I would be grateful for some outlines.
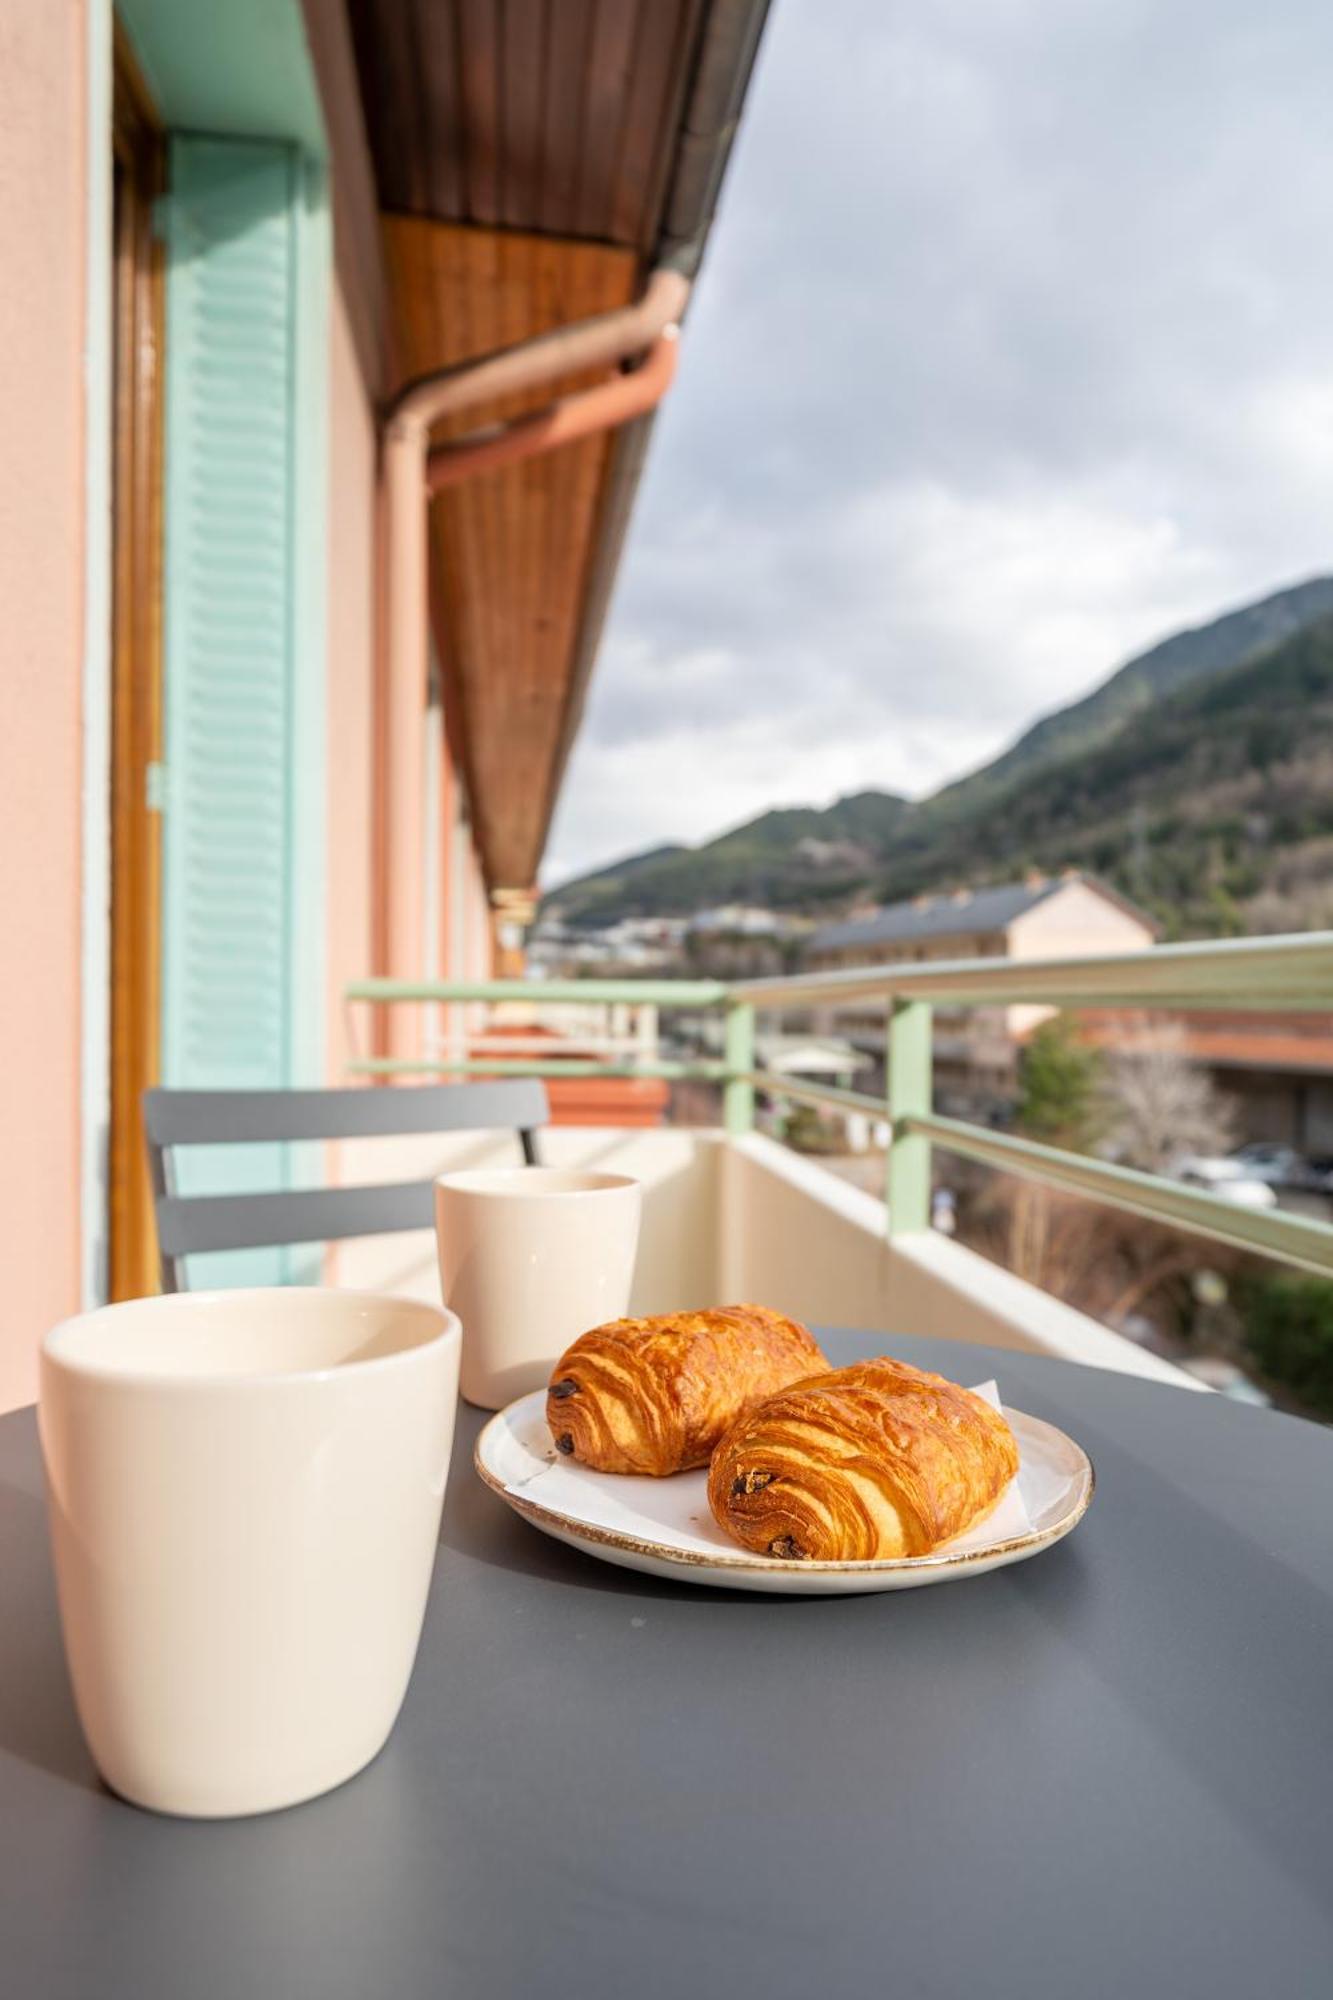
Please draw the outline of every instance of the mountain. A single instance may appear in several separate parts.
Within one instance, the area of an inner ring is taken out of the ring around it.
[[[976,802],[1057,759],[1089,749],[1113,736],[1124,724],[1162,698],[1195,681],[1229,670],[1293,635],[1319,618],[1333,615],[1333,577],[1317,577],[1222,616],[1211,623],[1176,634],[1126,663],[1085,697],[1039,720],[991,764],[936,793],[932,805],[967,810]]]
[[[609,924],[626,915],[648,916],[684,913],[722,904],[742,903],[789,910],[817,909],[838,903],[857,890],[888,858],[894,830],[913,809],[909,802],[887,793],[868,792],[844,798],[826,809],[804,808],[775,809],[697,848],[655,848],[561,886],[544,904],[570,923],[592,927]]]
[[[720,902],[749,901],[817,916],[867,897],[886,901],[928,890],[1006,879],[1029,868],[1092,868],[1154,911],[1172,936],[1292,927],[1333,919],[1333,786],[1333,578],[1318,578],[1174,637],[1132,660],[1086,698],[1040,721],[992,764],[919,803],[871,791],[826,808],[774,811],[698,848],[657,849],[561,887],[548,900],[568,921],[595,926],[632,914],[685,913]]]
[[[1093,748],[1060,759],[978,802],[970,813],[941,819],[913,853],[899,852],[875,887],[887,901],[957,882],[979,883],[1025,872],[1075,867],[1099,874],[1155,914],[1171,936],[1200,936],[1321,926],[1333,919],[1333,620],[1328,616],[1231,670],[1194,681],[1154,702],[1150,720],[1136,714]]]

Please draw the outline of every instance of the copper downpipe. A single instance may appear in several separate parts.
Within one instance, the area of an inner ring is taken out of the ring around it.
[[[557,329],[479,359],[438,371],[409,384],[401,391],[388,411],[387,430],[390,441],[400,432],[424,428],[485,401],[543,386],[562,376],[620,364],[646,351],[667,327],[680,321],[690,292],[690,281],[671,269],[653,271],[637,303]]]
[[[382,974],[418,978],[423,970],[424,896],[420,847],[424,799],[421,733],[429,670],[428,575],[428,492],[485,469],[528,457],[642,414],[660,399],[675,374],[675,328],[689,296],[690,281],[671,269],[654,271],[638,302],[408,384],[388,410],[383,445],[386,623],[381,718],[380,798],[378,803]],[[642,368],[507,424],[430,451],[429,426],[486,401],[537,388],[577,372],[614,367],[648,353]],[[419,1055],[419,1010],[383,1009],[378,1018],[387,1025],[383,1054]]]
[[[432,495],[473,475],[525,459],[627,422],[653,409],[671,385],[676,370],[678,330],[669,325],[655,342],[639,368],[503,425],[473,433],[430,450],[427,465],[427,485]]]

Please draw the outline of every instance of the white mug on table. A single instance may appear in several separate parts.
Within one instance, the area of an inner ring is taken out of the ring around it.
[[[467,1171],[442,1176],[435,1184],[437,1240],[443,1297],[463,1326],[461,1393],[472,1404],[495,1409],[543,1385],[560,1354],[582,1332],[628,1312],[640,1221],[640,1183],[625,1175],[563,1168],[521,1167],[512,1169]]]
[[[253,1813],[293,1804],[345,1781],[374,1757],[391,1731],[412,1670],[429,1588],[454,1425],[460,1341],[457,1321],[433,1306],[372,1294],[297,1288],[171,1295],[114,1305],[64,1322],[43,1343],[39,1416],[62,1623],[77,1709],[95,1761],[110,1786],[138,1805],[203,1818]]]

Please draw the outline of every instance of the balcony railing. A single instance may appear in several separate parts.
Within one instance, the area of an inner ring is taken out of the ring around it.
[[[527,1011],[580,1003],[628,1004],[722,1015],[722,1058],[652,1061],[481,1056],[468,1052],[420,1059],[367,1056],[348,1065],[352,1073],[368,1076],[441,1075],[701,1079],[721,1083],[724,1128],[736,1138],[754,1129],[756,1092],[821,1108],[860,1113],[889,1123],[885,1226],[890,1237],[911,1236],[929,1228],[932,1152],[934,1147],[1102,1205],[1324,1275],[1333,1275],[1333,1225],[1303,1215],[1243,1209],[1207,1192],[1127,1167],[940,1115],[933,1108],[932,1008],[1028,1004],[1060,1008],[1259,1011],[1333,1009],[1333,933],[1169,945],[1127,955],[1020,961],[996,958],[869,967],[743,982],[636,980],[417,982],[369,979],[348,986],[346,1001],[371,1006],[519,1002]],[[756,1069],[755,1018],[761,1010],[827,1007],[873,999],[885,1003],[887,1091],[884,1098]]]

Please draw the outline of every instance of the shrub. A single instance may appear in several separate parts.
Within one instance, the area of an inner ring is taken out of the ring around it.
[[[1239,1300],[1244,1321],[1247,1345],[1257,1365],[1272,1382],[1286,1388],[1313,1414],[1333,1419],[1333,1283],[1313,1277],[1286,1274],[1247,1279],[1241,1286]]]
[[[1040,1025],[1031,1036],[1022,1054],[1017,1124],[1026,1137],[1078,1151],[1089,1150],[1099,1135],[1103,1124],[1100,1096],[1102,1061],[1098,1051],[1080,1041],[1072,1020],[1060,1013]]]
[[[783,1137],[788,1146],[798,1152],[816,1155],[838,1153],[844,1149],[844,1143],[835,1127],[812,1107],[797,1104],[787,1114],[783,1128]]]

